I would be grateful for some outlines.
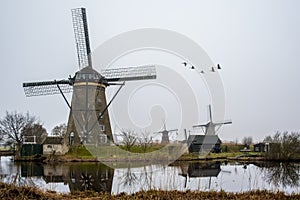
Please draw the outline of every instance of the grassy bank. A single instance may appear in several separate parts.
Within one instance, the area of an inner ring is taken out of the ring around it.
[[[132,146],[130,151],[126,151],[125,147],[112,145],[95,147],[91,146],[71,146],[68,153],[63,156],[52,155],[36,157],[37,156],[29,157],[24,157],[19,161],[46,161],[77,162],[95,162],[95,161],[112,162],[141,161],[145,162],[152,161],[150,162],[159,161],[169,161],[167,160],[176,161],[174,160],[183,161],[210,160],[220,160],[227,161],[231,160],[242,161],[282,161],[282,159],[272,159],[267,157],[265,153],[255,152],[242,152],[239,150],[243,147],[240,145],[225,145],[221,147],[227,150],[220,153],[205,153],[201,154],[197,153],[185,153],[181,156],[182,150],[179,146],[174,145],[170,145],[166,147],[158,144],[147,147],[146,151],[139,146]],[[296,155],[298,156],[294,158],[289,161],[300,161],[300,155]]]
[[[199,155],[199,153],[186,153],[181,156],[181,160],[182,159],[192,160],[202,158],[204,157],[210,159],[216,159],[239,157],[244,155],[255,156],[262,156],[262,154],[253,152],[247,153],[240,152],[238,149],[240,149],[239,147],[235,148],[234,147],[230,147],[228,152],[216,153],[206,153],[202,155],[204,156]],[[72,158],[87,158],[89,159],[94,158],[91,153],[87,150],[85,146],[74,146],[70,147],[69,151],[65,156],[65,157]],[[126,150],[124,146],[100,146],[96,148],[102,153],[99,154],[102,154],[107,157],[121,149],[126,157],[128,151]],[[164,145],[154,145],[149,147],[148,147],[144,153],[144,150],[139,146],[132,146],[132,147],[129,152],[132,153],[136,153],[140,154],[154,152],[158,150],[163,149]],[[166,147],[170,149],[173,148],[171,147],[173,146]]]
[[[144,199],[166,199],[164,200],[173,199],[212,199],[216,200],[221,199],[278,199],[282,200],[289,199],[300,199],[300,194],[295,194],[287,195],[281,192],[274,193],[266,191],[253,191],[242,193],[227,193],[223,191],[219,192],[197,192],[187,191],[183,192],[175,191],[159,191],[155,190],[147,191],[143,191],[139,192],[129,195],[122,193],[118,195],[112,195],[108,193],[100,193],[89,191],[81,192],[77,192],[70,194],[60,194],[50,191],[44,192],[38,189],[30,187],[15,187],[17,186],[1,183],[0,184],[0,195],[1,199],[38,199],[42,200],[47,199],[64,199],[62,200],[75,199],[88,200],[95,199]]]

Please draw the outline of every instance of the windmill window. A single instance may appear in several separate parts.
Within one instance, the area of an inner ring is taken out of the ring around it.
[[[98,98],[97,100],[99,105],[101,106],[102,104],[101,98]],[[101,114],[101,113],[100,112],[100,114]]]
[[[47,147],[48,149],[52,149],[52,145],[48,145]]]
[[[100,131],[105,131],[105,126],[104,125],[100,125]]]
[[[99,138],[100,142],[101,143],[103,143],[101,144],[107,143],[108,137],[107,139],[107,135],[104,134],[100,134]]]

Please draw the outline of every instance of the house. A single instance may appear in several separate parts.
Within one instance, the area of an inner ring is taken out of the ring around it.
[[[41,155],[43,154],[43,149],[42,144],[37,144],[31,143],[33,144],[27,143],[26,143],[22,145],[21,150],[21,155],[22,157],[26,156],[30,156]]]
[[[221,152],[221,148],[220,147],[222,142],[221,142],[220,138],[216,135],[190,135],[188,138],[187,142],[188,146],[188,149],[190,153],[197,152],[197,153],[202,152],[213,152],[217,153]]]
[[[68,152],[68,147],[64,142],[64,138],[62,137],[55,137],[51,136],[53,137],[47,137],[43,143],[43,154],[48,155],[52,154],[53,155],[63,155]]]
[[[254,145],[254,152],[269,152],[269,143],[258,143]]]

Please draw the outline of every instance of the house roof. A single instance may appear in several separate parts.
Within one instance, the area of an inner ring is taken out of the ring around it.
[[[62,144],[64,140],[64,138],[62,137],[47,137],[43,143],[44,144]]]
[[[264,145],[266,144],[261,142],[259,143],[254,144],[254,146],[259,146]]]
[[[191,143],[196,144],[204,144],[202,143],[209,144],[220,144],[222,143],[220,139],[217,135],[190,135],[188,138],[188,143],[191,144]]]

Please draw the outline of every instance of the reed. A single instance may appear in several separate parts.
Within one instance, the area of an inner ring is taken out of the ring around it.
[[[184,199],[212,199],[216,200],[221,199],[262,199],[266,200],[271,199],[278,199],[283,200],[287,199],[291,200],[295,199],[300,199],[300,194],[292,194],[288,195],[281,192],[259,191],[252,191],[241,193],[229,193],[222,191],[217,192],[213,191],[208,192],[192,191],[165,191],[157,190],[141,191],[133,194],[129,194],[123,193],[116,195],[112,195],[108,193],[100,193],[91,191],[79,192],[74,192],[70,194],[60,194],[55,192],[49,191],[45,192],[36,188],[30,187],[18,187],[11,184],[0,183],[0,198],[3,199],[37,199],[41,200],[48,199],[60,199],[64,200],[71,199],[81,199],[83,200],[92,199],[141,199],[145,200],[149,199]]]

